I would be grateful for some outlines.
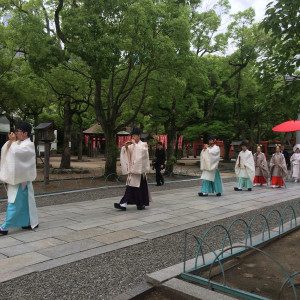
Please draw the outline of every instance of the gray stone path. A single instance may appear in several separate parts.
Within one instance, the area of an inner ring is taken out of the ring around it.
[[[11,229],[8,236],[0,236],[0,282],[36,271],[41,271],[72,262],[139,243],[162,236],[249,211],[282,202],[299,198],[300,194],[300,184],[287,183],[287,189],[274,189],[263,187],[255,187],[252,192],[233,192],[234,182],[224,184],[225,189],[222,197],[211,196],[207,197],[198,197],[199,187],[193,187],[152,193],[153,201],[148,209],[141,211],[137,211],[135,206],[129,206],[126,212],[113,209],[113,203],[119,201],[120,197],[48,206],[39,208],[40,227],[33,231],[25,231],[21,229]],[[3,222],[5,214],[1,212],[0,221]]]

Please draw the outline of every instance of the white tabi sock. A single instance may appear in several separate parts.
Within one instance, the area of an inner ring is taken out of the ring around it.
[[[123,203],[119,205],[122,207],[127,207],[127,203]]]

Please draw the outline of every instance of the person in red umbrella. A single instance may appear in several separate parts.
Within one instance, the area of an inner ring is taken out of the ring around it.
[[[279,188],[283,186],[284,186],[284,182],[286,179],[288,173],[285,159],[284,155],[280,152],[281,150],[281,146],[280,144],[276,144],[276,151],[272,156],[270,163],[271,183],[272,188]]]
[[[254,155],[255,171],[255,177],[253,182],[254,184],[254,186],[261,186],[264,184],[266,184],[269,177],[269,171],[268,166],[265,155],[262,151],[262,147],[261,145],[257,145],[257,151]]]

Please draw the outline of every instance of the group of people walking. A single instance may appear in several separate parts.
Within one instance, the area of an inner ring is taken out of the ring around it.
[[[240,151],[235,164],[235,171],[238,181],[238,186],[233,189],[236,191],[241,191],[244,189],[251,191],[254,186],[260,186],[268,183],[269,178],[270,179],[272,188],[279,188],[285,185],[285,181],[288,175],[288,168],[291,167],[291,176],[294,180],[295,183],[299,182],[300,174],[300,144],[296,144],[293,148],[294,152],[290,159],[288,152],[284,150],[284,146],[277,144],[275,153],[272,155],[269,168],[265,155],[262,151],[262,146],[257,144],[256,152],[254,155],[247,149],[247,143],[243,141],[241,145],[242,150]],[[209,143],[204,145],[203,149],[200,156],[200,161],[202,173],[201,179],[203,179],[201,191],[198,195],[202,197],[215,192],[217,196],[221,196],[222,190],[222,183],[218,169],[218,167],[220,156],[220,151],[213,136],[209,136],[208,141]]]
[[[1,148],[1,158],[0,179],[7,184],[8,206],[5,220],[0,229],[0,235],[7,235],[9,228],[18,227],[25,229],[33,229],[39,226],[32,182],[36,177],[36,160],[34,143],[30,140],[32,126],[23,120],[18,125],[15,132],[8,133],[9,141]],[[233,189],[241,191],[245,188],[251,192],[253,186],[266,184],[271,177],[271,187],[282,187],[287,177],[289,165],[291,166],[291,175],[297,183],[300,177],[300,144],[293,146],[294,153],[289,160],[289,154],[280,145],[276,145],[276,152],[272,155],[269,168],[265,156],[262,152],[262,148],[259,144],[254,155],[247,148],[247,143],[242,141],[241,146],[242,150],[237,157],[235,168],[235,172],[238,179],[238,186]],[[124,195],[119,203],[114,203],[114,207],[125,212],[128,204],[136,205],[138,210],[144,210],[151,201],[151,195],[148,187],[146,173],[150,171],[148,144],[141,141],[141,132],[140,128],[133,128],[131,140],[127,141],[121,150],[120,155],[121,168],[123,175],[127,175],[126,188]],[[216,144],[215,136],[209,136],[208,141],[204,146],[200,156],[202,186],[199,196],[203,197],[212,192],[221,197],[223,190],[222,180],[218,168],[220,157],[220,148]],[[164,181],[161,171],[165,166],[165,151],[162,144],[158,141],[155,156],[154,167],[156,171],[157,186],[163,185]]]

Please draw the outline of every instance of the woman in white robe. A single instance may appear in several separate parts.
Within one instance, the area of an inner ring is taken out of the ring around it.
[[[296,144],[293,149],[294,153],[291,157],[290,159],[291,163],[291,175],[294,180],[295,183],[299,182],[300,174],[300,144]]]

